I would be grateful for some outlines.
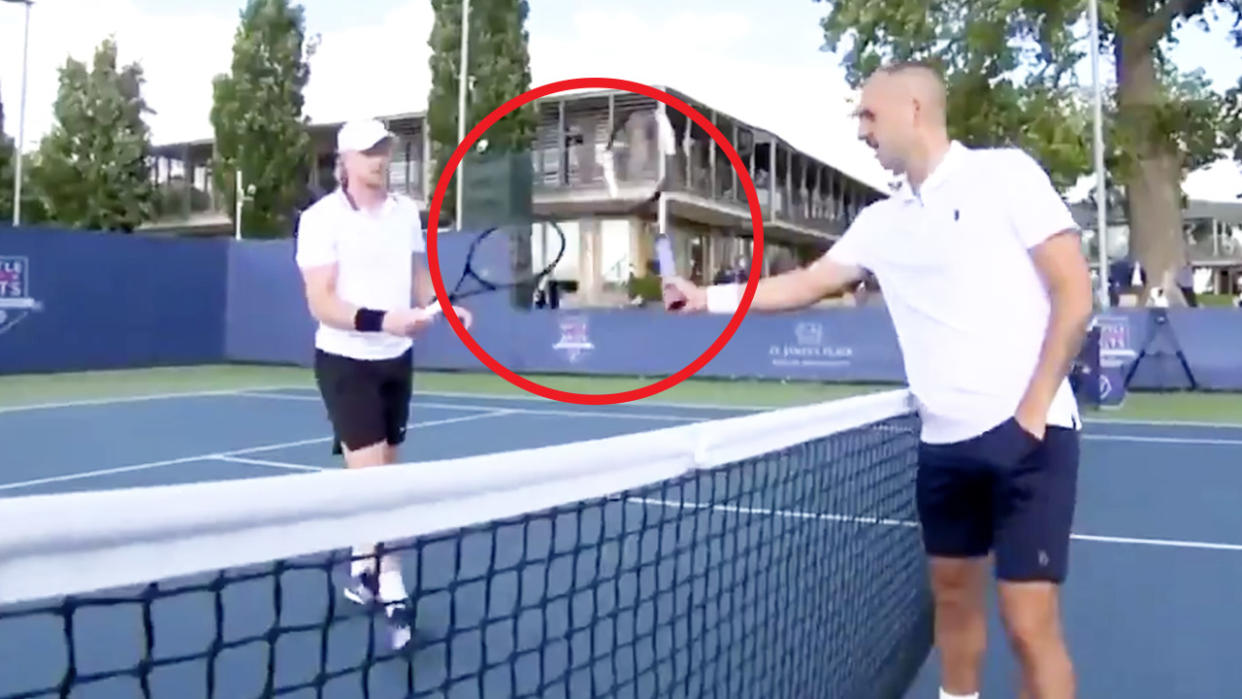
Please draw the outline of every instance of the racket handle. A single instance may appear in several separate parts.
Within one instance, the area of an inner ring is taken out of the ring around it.
[[[686,298],[671,284],[664,284],[662,288],[663,301],[667,310],[680,310],[686,305]]]

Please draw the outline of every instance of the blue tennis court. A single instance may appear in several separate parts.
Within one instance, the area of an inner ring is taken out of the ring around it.
[[[1234,695],[1242,685],[1242,666],[1235,662],[1237,629],[1242,627],[1242,510],[1236,503],[1242,488],[1242,426],[1094,421],[1087,424],[1070,582],[1065,592],[1065,616],[1082,696],[1209,697]],[[0,409],[0,438],[6,446],[0,497],[253,478],[341,467],[330,451],[330,430],[315,392],[305,388],[267,388],[57,403]],[[403,461],[423,461],[509,451],[616,436],[759,411],[751,409],[649,403],[600,407],[567,406],[529,398],[422,392],[415,398]],[[329,656],[328,667],[346,669],[364,661],[369,648],[363,621],[327,637],[314,626],[334,588],[317,582],[317,599],[294,599],[280,610],[282,624],[306,629],[274,643],[281,685],[305,680],[298,673],[318,663],[320,651]],[[0,695],[55,687],[66,664],[65,630],[43,620],[25,619],[0,633]],[[229,625],[216,672],[229,679],[210,696],[255,696],[263,693],[263,673],[250,667],[273,611],[240,603]],[[412,663],[379,663],[365,673],[370,696],[402,696],[404,686],[436,686],[492,651],[480,636],[464,646],[440,644],[447,657],[416,657]],[[84,674],[133,665],[143,654],[141,628],[135,628],[133,648],[93,644],[85,628],[114,621],[107,608],[90,608],[77,615],[76,672]],[[216,625],[211,600],[170,597],[157,601],[152,613],[200,619],[203,626],[156,632],[154,656],[190,655]],[[208,696],[204,666],[172,663],[151,673],[152,696]],[[994,614],[983,696],[1013,696],[1016,676]],[[518,691],[533,691],[558,662],[572,664],[573,649],[538,655],[543,666],[493,680]],[[137,680],[119,677],[75,692],[74,697],[141,697]],[[443,617],[422,617],[418,634],[434,634],[471,616],[470,610],[449,609]],[[347,674],[327,685],[322,696],[362,696],[364,683]],[[933,655],[908,697],[935,697]],[[633,681],[632,696],[652,696],[662,686],[658,669],[649,681]],[[580,687],[546,688],[545,696],[583,696]],[[698,649],[675,663],[707,662],[710,649]],[[316,571],[293,568],[282,574],[293,584]],[[482,696],[482,685],[459,688],[447,696]],[[450,562],[463,554],[450,548],[433,555]],[[492,539],[493,565],[499,565],[501,542]],[[661,696],[694,695],[689,685]],[[766,651],[756,639],[746,647],[762,656]],[[791,640],[766,637],[768,645],[784,646]],[[567,608],[564,623],[573,624],[574,611]],[[229,663],[248,669],[229,675]],[[636,674],[613,664],[612,672]],[[311,689],[291,696],[318,696]]]

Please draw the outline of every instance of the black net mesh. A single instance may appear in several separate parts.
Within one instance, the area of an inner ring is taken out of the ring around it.
[[[349,550],[332,551],[102,593],[0,608],[0,695],[11,698],[60,697],[487,697],[620,697],[857,698],[901,697],[931,648],[931,606],[913,498],[918,418],[905,414],[754,457],[632,490],[463,528],[386,544],[401,559],[412,606],[413,642],[396,651],[388,645],[383,611],[349,602],[340,594],[349,569]]]

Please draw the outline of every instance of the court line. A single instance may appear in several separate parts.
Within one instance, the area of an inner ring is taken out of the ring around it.
[[[1242,439],[1209,438],[1203,437],[1163,437],[1131,435],[1090,434],[1082,433],[1082,439],[1093,441],[1110,441],[1144,443],[1159,443],[1193,445],[1242,446]],[[540,414],[570,416],[568,417],[639,419],[681,421],[698,421],[699,417],[617,412],[585,411],[533,408],[511,408],[510,411],[516,414]],[[435,409],[458,410],[489,410],[489,406],[451,403],[415,402],[415,406]],[[319,401],[318,396],[260,393],[262,392],[245,392],[240,395],[281,400],[310,401]]]
[[[1214,446],[1242,446],[1242,439],[1207,438],[1191,437],[1151,437],[1135,435],[1116,435],[1082,434],[1081,439],[1092,441],[1112,441],[1142,443],[1154,443]]]
[[[329,436],[245,448],[221,452],[216,452],[118,467],[76,473],[4,484],[0,484],[0,491],[13,490],[38,485],[73,481],[100,476],[147,470],[168,466],[201,461],[217,460],[221,457],[230,457],[332,441],[333,437]],[[492,412],[437,420],[409,423],[408,428],[417,429],[505,415],[509,412],[501,408]]]
[[[7,413],[88,406],[94,406],[171,399],[218,396],[233,396],[249,391],[284,390],[306,388],[300,385],[271,385],[228,389],[158,393],[127,396],[118,396],[39,403],[0,406],[0,414]]]
[[[1242,429],[1242,422],[1218,422],[1171,420],[1153,420],[1118,418],[1087,418],[1083,421],[1090,424],[1106,424],[1152,426],[1176,426],[1234,429]],[[655,400],[646,404],[664,407],[734,411],[770,411],[804,404],[798,403],[767,405],[727,405],[708,403],[692,403]],[[415,390],[415,395],[493,399],[549,402],[546,398],[524,394],[504,394],[480,392]],[[836,398],[827,398],[824,400],[833,400]]]
[[[766,508],[751,508],[729,505],[692,502],[683,502],[654,498],[626,497],[627,502],[673,509],[703,509],[749,515],[770,516],[791,519],[812,519],[816,520],[917,528],[919,523],[913,521],[865,516],[807,512]],[[1242,544],[1234,544],[1186,540],[1071,534],[1071,539],[1086,542],[1121,544],[1168,548],[1234,551],[1242,552]]]
[[[288,384],[228,389],[163,393],[4,406],[0,406],[0,414],[17,412],[86,406],[117,404],[155,400],[200,397],[248,395],[253,392],[285,390],[314,391],[314,386],[303,384]],[[1146,426],[1159,427],[1190,427],[1216,429],[1242,429],[1242,422],[1222,422],[1167,420],[1150,420],[1115,418],[1087,418],[1083,421],[1088,424]],[[657,400],[643,405],[682,409],[697,409],[742,412],[764,412],[803,404],[797,403],[770,405],[727,405],[708,403],[693,403]],[[487,400],[504,400],[551,403],[547,398],[522,394],[502,394],[482,392],[414,390],[414,395],[439,396],[451,398],[477,398]],[[265,397],[286,397],[266,393]],[[306,396],[299,396],[295,399],[311,399]]]
[[[1219,422],[1172,420],[1149,420],[1114,418],[1091,418],[1084,421],[1090,424],[1151,426],[1208,428],[1221,429],[1242,429],[1242,422]]]
[[[524,408],[503,408],[508,412],[514,414],[546,415],[591,418],[614,418],[644,420],[697,421],[702,418],[698,416],[677,415],[653,413],[590,411],[550,408],[546,409]],[[412,406],[422,408],[471,411],[488,411],[500,409],[493,406],[477,405],[462,403],[444,403],[413,401]],[[251,392],[243,392],[241,396],[270,399],[320,402],[319,396],[297,396],[285,394],[270,394]]]
[[[247,465],[251,465],[289,470],[308,471],[318,471],[327,470],[323,467],[320,467],[268,460],[248,458],[238,456],[222,455],[211,457],[212,460]]]
[[[1171,548],[1236,551],[1242,552],[1242,544],[1232,544],[1196,541],[1123,537],[1079,534],[1072,534],[1071,539],[1092,542],[1127,544]]]

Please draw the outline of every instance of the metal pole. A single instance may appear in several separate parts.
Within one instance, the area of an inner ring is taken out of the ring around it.
[[[465,130],[467,101],[469,17],[470,0],[462,0],[461,40],[459,86],[458,123],[458,144],[465,140]],[[463,197],[463,179],[462,175],[465,163],[464,156],[456,171],[457,184],[456,189],[456,226],[460,231],[462,227]]]
[[[235,176],[236,189],[235,202],[235,239],[239,241],[242,239],[242,220],[244,189],[243,182],[243,175],[239,161]]]
[[[1099,268],[1099,299],[1101,308],[1109,308],[1109,284],[1108,253],[1106,171],[1105,173],[1102,113],[1102,88],[1099,75],[1099,31],[1098,0],[1089,0],[1090,26],[1090,55],[1093,89],[1094,133],[1094,156],[1096,175],[1097,221],[1097,237]]]
[[[32,2],[25,0],[25,20],[23,44],[22,72],[20,96],[18,137],[14,153],[16,161],[15,170],[13,214],[12,223],[14,227],[20,225],[21,215],[21,203],[23,172],[23,148],[25,137],[24,133],[26,104],[29,34],[30,15]]]

